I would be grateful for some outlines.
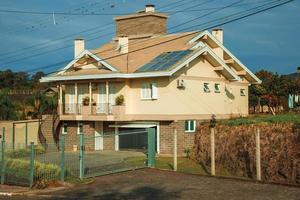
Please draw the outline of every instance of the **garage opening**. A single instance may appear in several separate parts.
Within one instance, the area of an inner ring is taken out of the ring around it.
[[[119,149],[122,150],[143,150],[143,151],[147,149],[147,138],[148,140],[147,130],[142,128],[120,128],[119,131],[120,135],[119,136]],[[155,149],[157,149],[156,144],[157,144],[156,127],[155,129]],[[121,134],[123,133],[129,133],[127,134]]]

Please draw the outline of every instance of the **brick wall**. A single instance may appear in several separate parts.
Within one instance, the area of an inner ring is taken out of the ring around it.
[[[78,126],[78,122],[76,121],[67,121],[68,129],[66,136],[65,134],[65,150],[70,151],[74,150],[73,149],[73,145],[77,145],[77,150],[79,150],[79,146],[80,142],[78,132],[77,134]],[[95,134],[94,122],[84,121],[82,121],[83,125],[83,129],[85,142],[85,148],[87,151],[94,150],[95,146],[94,148],[95,141],[94,143],[94,132]],[[60,135],[62,132],[63,122],[62,121],[60,128]]]
[[[184,150],[187,149],[192,149],[194,144],[194,141],[195,133],[189,133],[185,132],[185,121],[179,121],[175,123],[173,122],[160,122],[160,153],[163,154],[173,154],[174,134],[174,127],[178,128],[177,129],[177,147],[178,155],[181,156],[185,155]],[[196,128],[200,122],[196,121]]]
[[[146,34],[164,34],[167,32],[166,25],[166,20],[168,19],[162,17],[147,15],[149,16],[145,16],[136,18],[131,18],[119,20],[116,21],[116,37],[123,36],[141,35]]]

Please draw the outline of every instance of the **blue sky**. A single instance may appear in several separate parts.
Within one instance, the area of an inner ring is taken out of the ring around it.
[[[54,25],[52,15],[35,15],[8,13],[0,13],[0,36],[1,40],[0,57],[0,70],[9,69],[16,71],[22,71],[33,72],[37,69],[47,72],[53,71],[64,66],[61,64],[56,64],[73,58],[73,38],[82,37],[86,39],[86,48],[91,49],[96,48],[113,38],[115,29],[111,15],[99,16],[69,16],[55,15],[56,25]],[[300,23],[299,0],[291,3],[230,24],[223,25],[225,46],[230,50],[249,68],[254,71],[265,69],[282,74],[293,73],[300,64]],[[11,0],[0,2],[0,10],[17,10],[46,12],[99,13],[128,13],[143,9],[146,4],[155,4],[158,10],[164,11],[193,10],[201,11],[186,12],[171,14],[168,24],[169,28],[185,22],[185,25],[171,29],[171,33],[181,30],[188,31],[201,29],[206,27],[197,26],[191,29],[190,26],[200,24],[210,20],[248,9],[254,6],[263,5],[263,0],[213,0],[207,1],[201,0],[160,0],[57,0]],[[247,5],[224,9],[220,11],[204,10],[199,9],[212,8],[226,6],[233,3]],[[192,22],[188,22],[194,18],[211,12],[211,14]]]

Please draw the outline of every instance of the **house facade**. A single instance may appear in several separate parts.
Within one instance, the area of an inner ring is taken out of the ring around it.
[[[206,31],[201,31],[167,34],[166,22],[168,18],[166,14],[155,12],[154,5],[147,5],[145,10],[131,15],[116,17],[116,37],[106,44],[94,50],[86,50],[83,38],[74,40],[74,60],[58,72],[42,78],[40,82],[51,82],[58,87],[59,95],[59,106],[58,110],[62,134],[66,134],[71,148],[73,138],[81,131],[85,134],[93,136],[100,136],[104,132],[116,133],[114,138],[97,137],[88,149],[95,150],[107,149],[114,150],[120,150],[124,139],[119,138],[118,132],[125,130],[130,131],[154,126],[156,130],[156,146],[158,154],[171,154],[173,150],[173,138],[174,128],[177,128],[178,140],[178,153],[182,154],[185,149],[192,148],[194,141],[194,133],[200,126],[201,121],[210,119],[213,114],[219,119],[248,115],[248,88],[250,84],[259,84],[260,80],[223,45],[223,30],[215,28],[212,32]]]

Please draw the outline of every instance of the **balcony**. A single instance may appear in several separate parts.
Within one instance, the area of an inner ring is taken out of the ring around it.
[[[61,118],[61,120],[65,119],[66,120],[73,120],[77,119],[88,120],[93,119],[104,120],[124,120],[125,118],[125,105],[113,105],[110,103],[101,103],[89,105],[77,104],[74,103],[72,104],[65,103],[67,104],[59,104],[59,111]]]

